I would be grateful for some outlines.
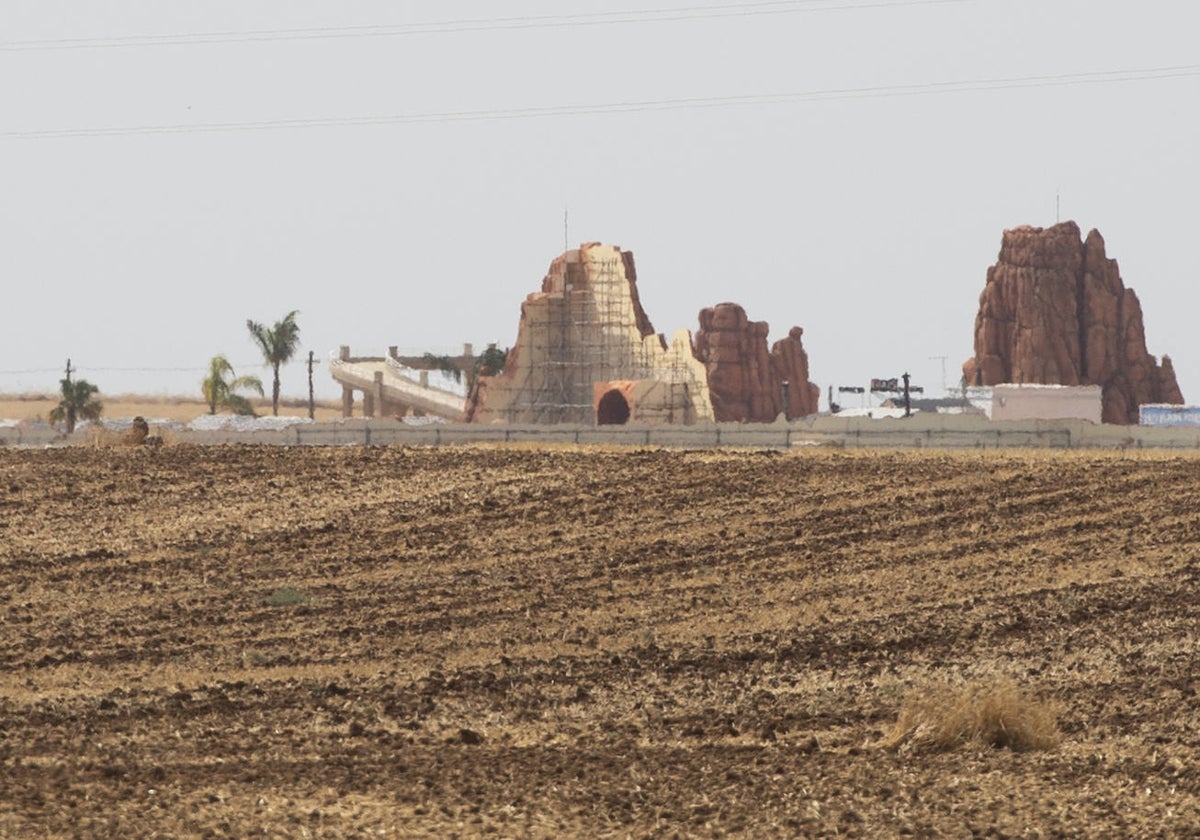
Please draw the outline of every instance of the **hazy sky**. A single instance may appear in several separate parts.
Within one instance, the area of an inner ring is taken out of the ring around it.
[[[1006,227],[1053,224],[1056,214],[1102,232],[1126,282],[1143,300],[1150,352],[1172,354],[1185,397],[1200,402],[1200,346],[1194,332],[1200,298],[1200,46],[1200,5],[1193,0],[826,0],[758,2],[727,0],[518,0],[514,2],[167,0],[0,0],[0,391],[54,390],[67,355],[104,392],[194,393],[210,356],[223,352],[242,373],[262,373],[244,320],[273,321],[298,308],[304,347],[323,361],[340,343],[373,354],[393,344],[416,351],[515,341],[520,305],[564,246],[563,211],[569,209],[569,240],[611,242],[635,253],[641,298],[657,330],[695,329],[698,309],[731,299],[771,326],[772,341],[800,324],[816,382],[824,388],[913,372],[914,382],[941,391],[943,355],[951,384],[970,354],[977,299]],[[306,393],[303,364],[285,369],[284,393]],[[339,394],[323,365],[317,394]]]

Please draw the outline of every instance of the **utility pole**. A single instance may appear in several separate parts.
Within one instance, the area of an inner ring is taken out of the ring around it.
[[[310,350],[308,356],[307,370],[308,374],[309,403],[308,408],[308,415],[310,420],[314,419],[315,410],[314,403],[313,369],[314,363],[314,351]]]
[[[70,383],[71,379],[71,374],[77,370],[77,369],[72,368],[70,357],[67,360],[65,372],[67,382]]]
[[[910,374],[906,371],[902,377],[904,385],[903,394],[904,394],[905,418],[911,417],[910,384]]]

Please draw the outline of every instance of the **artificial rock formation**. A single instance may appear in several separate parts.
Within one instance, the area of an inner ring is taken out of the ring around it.
[[[722,303],[701,311],[699,315],[700,328],[695,337],[695,354],[706,366],[714,416],[718,422],[771,422],[784,412],[789,419],[816,413],[820,389],[808,380],[808,359],[802,345],[802,329],[793,326],[787,338],[778,341],[768,350],[767,338],[769,329],[767,322],[751,322],[742,307],[734,303]],[[785,381],[788,406],[784,406]]]
[[[793,326],[786,337],[775,342],[771,352],[773,368],[781,383],[786,382],[786,404],[782,408],[788,420],[817,414],[820,395],[820,387],[809,380],[809,369],[808,356],[802,345],[803,329],[798,326]]]
[[[989,268],[975,324],[975,356],[963,365],[965,383],[988,386],[1004,383],[1027,383],[1102,386],[1103,399],[1102,418],[1105,423],[1137,424],[1139,404],[1183,402],[1170,359],[1164,355],[1161,367],[1147,350],[1142,310],[1135,292],[1124,287],[1116,261],[1106,257],[1104,239],[1093,229],[1083,241],[1078,226],[1072,220],[1045,229],[1025,226],[1004,232],[998,263]]]
[[[787,417],[792,418],[816,413],[819,388],[808,381],[808,360],[801,343],[802,331],[797,327],[768,351],[766,323],[748,321],[742,307],[727,303],[701,312],[701,328],[694,343],[688,330],[678,330],[670,343],[655,332],[639,301],[633,256],[613,246],[591,243],[553,260],[540,292],[528,296],[522,306],[517,340],[499,377],[479,377],[466,405],[467,422],[547,423],[590,423],[659,422],[688,424],[705,421],[771,422],[783,411],[783,382],[787,380]]]
[[[590,242],[553,260],[539,293],[530,294],[522,304],[517,340],[509,352],[502,375],[479,378],[467,403],[465,418],[468,422],[545,423],[594,423],[602,400],[612,417],[610,391],[626,403],[629,421],[691,423],[713,419],[704,366],[692,355],[690,333],[681,329],[670,342],[655,332],[638,298],[633,255],[614,246]],[[597,383],[615,383],[610,387],[597,390]]]

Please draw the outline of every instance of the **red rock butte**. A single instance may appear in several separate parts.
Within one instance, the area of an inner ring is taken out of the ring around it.
[[[809,381],[808,357],[802,346],[803,329],[794,326],[786,338],[776,341],[768,353],[767,337],[769,330],[767,322],[751,322],[742,307],[734,303],[721,303],[714,307],[703,309],[699,315],[700,328],[695,337],[694,348],[696,357],[705,363],[714,415],[718,422],[771,422],[783,412],[789,419],[817,413],[819,388]]]
[[[530,294],[522,304],[517,340],[509,352],[503,374],[479,378],[467,401],[465,419],[470,422],[540,423],[594,423],[655,422],[690,424],[703,421],[772,422],[782,414],[789,419],[816,413],[819,388],[808,380],[808,359],[801,342],[802,331],[798,326],[768,350],[766,322],[751,322],[739,305],[726,302],[700,312],[701,327],[694,344],[689,330],[678,330],[670,341],[655,331],[640,302],[633,255],[614,246],[590,242],[553,260],[539,292]]]
[[[1102,388],[1102,419],[1104,423],[1137,424],[1140,405],[1150,403],[1184,404],[1170,358],[1163,356],[1161,365],[1147,350],[1142,308],[1134,289],[1124,287],[1116,260],[1107,258],[1103,236],[1093,228],[1084,240],[1076,223],[1070,220],[1047,228],[1024,226],[1004,231],[998,262],[989,268],[975,323],[974,356],[962,366],[965,384],[989,386],[1007,383],[1098,385]]]

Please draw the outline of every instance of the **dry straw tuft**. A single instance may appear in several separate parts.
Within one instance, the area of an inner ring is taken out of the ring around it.
[[[951,750],[972,743],[1021,751],[1053,749],[1061,741],[1056,721],[1058,712],[1053,705],[1026,697],[1011,679],[994,679],[957,687],[939,686],[924,690],[906,701],[894,726],[879,745],[885,749],[930,752]]]

